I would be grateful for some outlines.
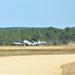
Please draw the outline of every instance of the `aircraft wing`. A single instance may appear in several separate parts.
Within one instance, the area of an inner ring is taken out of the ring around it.
[[[13,42],[12,45],[22,45],[22,43],[17,42]]]

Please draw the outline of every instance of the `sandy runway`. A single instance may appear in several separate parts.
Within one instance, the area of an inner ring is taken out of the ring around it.
[[[38,74],[36,75],[40,74],[44,75],[43,74],[45,75],[49,74],[50,75],[61,75],[61,71],[62,73],[60,66],[63,64],[75,61],[75,55],[35,55],[31,56],[20,56],[6,57],[1,57],[0,60],[0,75],[2,74],[3,75],[13,75],[11,74],[16,75],[24,75],[31,74],[29,75],[33,74],[31,75],[35,74],[33,75]]]

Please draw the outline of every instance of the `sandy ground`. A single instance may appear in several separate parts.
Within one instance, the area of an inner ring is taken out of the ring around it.
[[[1,57],[0,60],[0,75],[61,75],[62,72],[60,67],[61,65],[66,63],[73,62],[75,61],[75,54],[73,55],[74,54],[70,55],[71,54],[67,55],[40,55],[26,56],[19,56],[5,57]]]

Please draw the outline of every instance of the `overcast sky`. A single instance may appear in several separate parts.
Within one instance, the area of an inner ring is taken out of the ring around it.
[[[0,27],[50,27],[50,26],[58,28],[73,27],[75,27],[75,0],[0,0]]]

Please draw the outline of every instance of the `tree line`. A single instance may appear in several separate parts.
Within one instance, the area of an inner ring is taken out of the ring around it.
[[[46,41],[48,44],[46,45],[67,45],[71,43],[74,43],[75,41],[75,27],[67,27],[63,29],[56,28],[52,27],[48,27],[42,28],[44,27],[40,28],[41,27],[37,28],[26,28],[22,27],[24,28],[20,27],[19,28],[17,27],[13,27],[15,28],[10,27],[12,28],[0,28],[0,45],[10,45],[14,42],[21,42],[25,39],[28,39],[30,41],[34,41],[32,40],[36,41],[40,41],[38,40],[42,41]]]

